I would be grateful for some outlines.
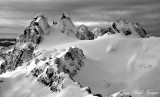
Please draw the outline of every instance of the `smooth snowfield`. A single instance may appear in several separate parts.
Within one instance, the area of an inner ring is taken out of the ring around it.
[[[103,97],[108,97],[113,94],[120,91],[121,89],[125,89],[130,92],[134,89],[138,89],[139,91],[144,90],[144,94],[140,94],[134,93],[130,94],[134,97],[160,97],[160,94],[148,95],[146,90],[150,90],[153,92],[160,92],[160,77],[159,79],[160,69],[159,65],[160,63],[160,38],[156,38],[152,37],[148,38],[140,38],[129,36],[125,36],[121,34],[107,35],[101,36],[94,40],[80,40],[63,35],[56,27],[52,27],[52,31],[50,35],[46,36],[44,40],[38,47],[38,49],[45,49],[49,50],[49,49],[53,50],[54,48],[59,49],[65,49],[71,46],[75,46],[83,50],[86,58],[85,61],[85,65],[78,73],[73,79],[77,82],[79,82],[82,87],[86,87],[86,86],[90,87],[93,94],[102,94]],[[16,70],[12,72],[8,72],[0,75],[0,80],[5,81],[0,83],[0,97],[53,97],[56,95],[56,97],[89,97],[94,96],[88,94],[77,84],[75,84],[72,80],[68,79],[66,82],[67,88],[64,89],[57,95],[53,93],[48,88],[43,85],[39,84],[32,76],[27,76],[28,74],[34,66],[34,63],[31,63],[30,67],[26,67],[29,69],[25,69],[25,67],[20,67]]]

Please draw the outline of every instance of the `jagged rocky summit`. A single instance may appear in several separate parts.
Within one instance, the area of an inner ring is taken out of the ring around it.
[[[74,25],[70,16],[67,12],[64,12],[62,15],[62,17],[60,22],[60,26],[61,32],[66,34],[71,37],[77,38],[81,40],[92,40],[98,37],[99,36],[103,36],[101,35],[107,34],[109,35],[114,34],[121,33],[127,36],[130,35],[138,37],[145,38],[149,37],[147,33],[144,29],[139,23],[129,22],[121,18],[117,19],[116,21],[112,23],[112,25],[107,28],[99,28],[101,29],[96,28],[91,31],[88,30],[88,27],[83,24],[77,27],[74,26],[76,25]]]
[[[18,41],[23,42],[29,41],[35,43],[35,44],[39,44],[42,40],[44,35],[50,34],[49,33],[50,29],[50,25],[48,23],[47,17],[40,13],[41,14],[39,14],[36,16],[34,18],[31,22],[29,26],[25,29],[24,34],[20,35],[19,39],[18,40]]]
[[[0,66],[0,75],[8,70],[15,70],[16,67],[21,66],[24,62],[28,62],[29,61],[33,58],[33,54],[34,50],[38,44],[42,41],[44,35],[48,34],[49,33],[49,29],[50,27],[48,23],[47,19],[43,14],[39,14],[33,19],[29,26],[29,27],[26,28],[23,34],[20,35],[17,39],[15,45],[14,45],[10,47],[1,48],[0,56],[2,61],[1,65]]]
[[[75,27],[75,26],[72,21],[70,15],[66,12],[65,11],[62,15],[60,23],[60,28],[61,32],[66,34],[71,37],[77,38],[81,40],[93,40],[94,38],[93,32],[92,34],[90,31],[89,31],[87,26],[83,25],[83,24],[78,27]]]

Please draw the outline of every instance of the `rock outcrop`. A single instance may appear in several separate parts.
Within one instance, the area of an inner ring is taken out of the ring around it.
[[[43,71],[43,75],[42,73],[38,78],[37,81],[47,86],[49,86],[51,91],[56,92],[60,91],[63,87],[63,82],[62,81],[64,80],[64,76],[62,76],[59,72],[58,74],[57,69],[54,69],[56,68],[52,66],[48,66],[44,72]]]
[[[55,60],[55,64],[57,64],[58,72],[63,72],[69,74],[70,77],[72,77],[76,75],[81,68],[85,65],[84,61],[85,57],[82,50],[78,48],[74,47],[70,47],[63,55],[59,56],[57,56],[57,58]]]
[[[88,27],[82,24],[82,26],[81,24],[78,28],[78,31],[76,35],[78,39],[79,38],[81,40],[93,40],[94,38],[94,34],[88,30]]]
[[[70,47],[64,52],[55,51],[53,52],[49,51],[51,55],[58,54],[55,56],[46,56],[45,54],[45,58],[41,56],[42,53],[34,59],[36,66],[32,69],[31,74],[35,77],[37,77],[37,81],[45,85],[46,86],[50,87],[51,91],[56,92],[57,92],[64,88],[63,85],[63,81],[65,77],[63,76],[64,74],[62,73],[68,74],[71,79],[72,79],[73,75],[74,77],[82,67],[83,66],[85,65],[84,62],[85,57],[82,50],[78,48],[74,47]]]

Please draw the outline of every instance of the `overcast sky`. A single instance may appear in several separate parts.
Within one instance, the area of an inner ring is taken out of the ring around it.
[[[102,25],[104,26],[110,24],[111,22],[116,20],[116,18],[121,17],[119,18],[124,18],[130,21],[139,22],[146,30],[149,33],[160,36],[160,0],[0,0],[0,33],[23,33],[24,28],[28,26],[33,17],[39,13],[41,13],[45,14],[48,18],[51,23],[54,20],[59,20],[61,16],[61,15],[64,11],[68,12],[71,16],[72,20],[75,24],[79,24],[83,23],[87,25],[87,26],[91,26],[91,24],[94,26]]]

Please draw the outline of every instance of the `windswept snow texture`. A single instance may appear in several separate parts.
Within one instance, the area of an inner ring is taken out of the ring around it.
[[[50,34],[42,37],[45,39],[38,44],[33,41],[27,40],[27,42],[23,41],[19,42],[21,43],[20,48],[17,46],[18,52],[22,47],[26,50],[30,50],[28,47],[30,42],[33,44],[34,48],[32,52],[32,57],[22,62],[22,64],[17,66],[11,71],[7,69],[0,76],[0,97],[160,97],[160,76],[159,78],[160,70],[160,37],[148,37],[147,33],[143,29],[139,24],[135,23],[130,23],[120,20],[114,23],[109,28],[101,29],[95,29],[90,32],[94,35],[94,40],[79,40],[76,36],[78,30],[70,20],[70,16],[66,13],[63,13],[63,16],[58,25],[48,25],[42,26],[42,22],[32,23],[36,25],[29,27],[29,34],[32,27],[40,27],[43,33],[39,35],[47,34],[49,30]],[[3,64],[1,64],[5,62],[3,57],[0,63],[1,69],[2,71]],[[12,53],[12,46],[5,51]],[[35,32],[37,28],[33,28],[33,32]],[[71,33],[73,37],[68,37]],[[87,32],[87,29],[84,29],[84,32]],[[35,20],[39,21],[36,16]],[[68,25],[64,25],[65,22]],[[40,17],[42,15],[37,15]],[[65,33],[69,35],[65,35]],[[138,92],[142,91],[142,93]],[[44,28],[49,27],[46,29]]]

